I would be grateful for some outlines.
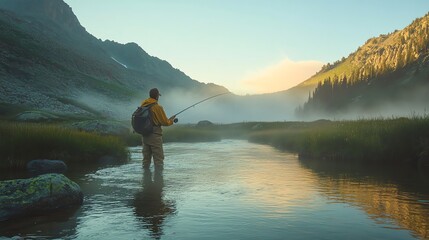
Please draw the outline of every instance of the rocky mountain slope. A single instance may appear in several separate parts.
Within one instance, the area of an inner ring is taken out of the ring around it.
[[[179,89],[189,91],[197,96],[228,91],[223,87],[212,84],[205,84],[192,79],[179,70],[174,68],[167,62],[147,54],[141,47],[134,43],[122,44],[111,41],[102,41],[89,34],[81,25],[69,6],[62,1],[54,0],[1,0],[0,5],[0,113],[9,112],[4,109],[23,109],[38,110],[61,115],[69,115],[85,117],[110,117],[119,118],[124,115],[128,117],[130,111],[139,103],[142,98],[146,98],[148,90],[153,87],[157,87],[166,92]]]

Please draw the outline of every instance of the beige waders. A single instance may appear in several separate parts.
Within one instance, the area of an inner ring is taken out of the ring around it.
[[[154,128],[154,132],[150,135],[149,136],[145,136],[142,138],[143,148],[142,152],[143,154],[143,160],[142,164],[144,169],[148,169],[149,168],[151,163],[151,159],[153,158],[154,165],[156,170],[162,170],[163,168],[164,156],[163,147],[162,132],[161,127],[155,126]]]

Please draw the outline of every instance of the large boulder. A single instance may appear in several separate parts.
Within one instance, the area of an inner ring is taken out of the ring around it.
[[[31,160],[31,161],[27,163],[26,167],[28,172],[29,172],[33,175],[37,175],[49,173],[65,173],[67,170],[67,166],[63,161],[59,160],[49,160],[46,159],[42,160]]]
[[[78,184],[77,184],[61,174],[45,174],[34,178],[9,180],[5,181],[0,181],[0,221],[3,221],[24,216],[33,215],[48,214],[56,210],[81,205],[83,201],[83,194]]]

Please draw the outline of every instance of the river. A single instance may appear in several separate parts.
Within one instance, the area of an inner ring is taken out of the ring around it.
[[[165,168],[161,175],[152,170],[143,172],[141,166],[141,147],[130,148],[131,161],[124,165],[108,167],[80,174],[73,174],[68,176],[80,185],[84,193],[84,203],[80,208],[66,211],[50,216],[30,218],[0,225],[0,236],[10,237],[17,236],[36,239],[55,238],[68,239],[248,239],[429,239],[429,184],[424,175],[401,171],[399,175],[390,170],[367,172],[358,167],[333,165],[327,166],[316,161],[300,161],[296,154],[279,151],[269,146],[250,143],[239,140],[224,140],[212,143],[168,143],[164,145],[165,155]]]

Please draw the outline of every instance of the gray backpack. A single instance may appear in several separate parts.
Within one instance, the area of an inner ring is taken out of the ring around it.
[[[157,103],[153,103],[146,106],[137,108],[132,115],[132,121],[131,119],[132,126],[135,132],[144,136],[147,136],[153,133],[153,126],[152,113],[150,110],[150,108]]]

